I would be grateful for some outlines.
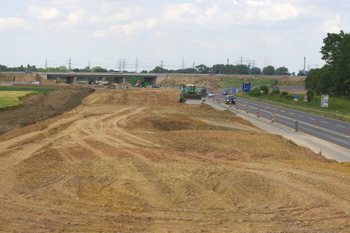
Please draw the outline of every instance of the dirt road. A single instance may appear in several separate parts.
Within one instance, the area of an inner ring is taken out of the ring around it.
[[[350,163],[338,163],[330,161],[277,135],[273,135],[260,130],[228,111],[217,111],[206,105],[187,105],[177,103],[177,92],[172,90],[144,89],[109,90],[103,89],[95,92],[84,99],[82,104],[67,113],[25,127],[16,129],[0,136],[0,232],[350,232]]]

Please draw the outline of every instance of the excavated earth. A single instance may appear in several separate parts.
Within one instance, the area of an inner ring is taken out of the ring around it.
[[[350,164],[331,161],[279,136],[262,131],[228,111],[217,111],[206,105],[188,105],[177,103],[178,92],[174,90],[129,88],[124,90],[108,89],[97,90],[82,100],[82,104],[67,112],[8,132],[0,136],[0,232],[350,232]]]

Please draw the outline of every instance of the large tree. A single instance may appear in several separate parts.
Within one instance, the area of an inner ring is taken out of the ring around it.
[[[250,71],[252,75],[260,75],[261,73],[261,69],[257,67],[255,67],[251,68],[251,71]]]
[[[339,95],[350,95],[350,34],[340,31],[340,34],[332,33],[328,33],[326,38],[323,41],[324,44],[321,48],[322,59],[330,66],[330,73],[327,82],[332,83],[332,86],[328,88],[330,92]]]
[[[314,90],[317,94],[329,94],[331,90],[332,86],[334,86],[333,79],[331,79],[332,75],[331,66],[327,65],[325,65],[320,69],[316,69],[310,70],[305,80],[305,85],[306,89],[310,89]]]
[[[288,68],[284,67],[280,67],[276,69],[274,73],[276,75],[290,75],[289,70],[288,72]]]
[[[196,67],[198,71],[198,72],[203,74],[204,73],[208,73],[212,70],[210,68],[203,64],[201,64],[197,66]]]
[[[275,68],[274,67],[270,65],[271,66],[264,67],[263,70],[263,74],[266,75],[273,75],[275,71]]]

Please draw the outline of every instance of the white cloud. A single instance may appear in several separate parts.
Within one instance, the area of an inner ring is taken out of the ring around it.
[[[60,16],[61,13],[59,9],[58,8],[50,7],[33,6],[29,6],[28,12],[29,10],[29,15],[39,21],[48,21],[56,19]]]
[[[58,26],[62,29],[70,29],[75,28],[83,23],[85,23],[89,14],[84,10],[75,10],[77,11],[70,12],[64,21],[58,23]]]
[[[269,23],[288,20],[288,19],[292,19],[297,18],[300,13],[300,9],[296,6],[290,3],[280,3],[276,1],[267,0],[259,2],[255,1],[248,1],[244,17],[250,24],[253,20],[258,23]]]
[[[28,28],[29,26],[23,19],[15,17],[10,17],[8,18],[0,18],[0,30],[14,30],[24,28]]]
[[[327,33],[337,33],[341,30],[339,24],[340,26],[341,20],[341,19],[339,15],[336,15],[334,19],[325,20],[321,26],[321,31]]]

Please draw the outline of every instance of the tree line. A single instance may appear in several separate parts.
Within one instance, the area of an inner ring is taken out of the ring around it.
[[[272,66],[268,66],[261,69],[257,67],[250,67],[249,65],[239,64],[241,65],[221,64],[216,64],[211,67],[209,67],[203,64],[200,64],[194,68],[190,68],[174,70],[169,70],[158,66],[149,72],[152,73],[182,73],[205,74],[227,74],[250,75],[291,75],[286,67],[280,67],[276,69]]]
[[[252,67],[243,64],[239,65],[221,64],[216,64],[211,67],[201,64],[194,68],[176,69],[178,70],[166,69],[158,66],[151,70],[149,72],[145,70],[141,71],[141,73],[173,73],[196,74],[222,74],[255,75],[291,75],[286,67],[280,67],[275,69],[272,65],[263,68],[262,70],[257,67]],[[19,67],[9,67],[0,64],[0,71],[25,72],[118,72],[114,70],[108,70],[99,66],[93,67],[86,67],[82,69],[74,68],[76,69],[69,69],[65,66],[62,66],[50,68],[38,68],[34,65],[32,66],[28,64],[26,67],[22,65]],[[122,72],[126,73],[129,71],[124,71]]]
[[[330,94],[338,96],[350,96],[350,34],[340,31],[340,33],[328,33],[326,38],[324,38],[322,47],[320,51],[322,55],[322,58],[326,63],[322,68],[310,70],[308,74],[305,81],[305,85],[307,89],[312,90],[316,92],[316,94]]]

